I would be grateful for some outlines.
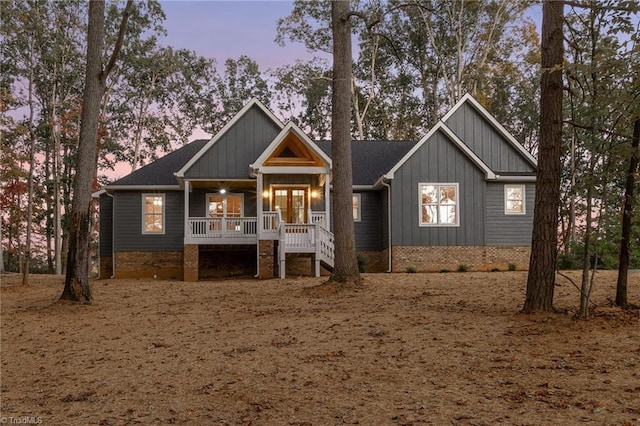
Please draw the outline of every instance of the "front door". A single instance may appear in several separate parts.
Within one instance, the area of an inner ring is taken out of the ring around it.
[[[306,192],[307,194],[307,189],[303,187],[289,187],[285,188],[275,188],[273,193],[272,202],[272,211],[280,210],[282,218],[286,223],[306,223],[308,206]]]

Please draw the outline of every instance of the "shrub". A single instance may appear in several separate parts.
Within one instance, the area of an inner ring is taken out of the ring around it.
[[[517,265],[514,263],[509,263],[508,266],[508,270],[511,271],[516,271],[517,269]]]
[[[360,253],[358,253],[357,258],[359,272],[362,273],[366,272],[366,268],[367,268],[369,262],[367,258],[367,257]]]
[[[416,273],[416,268],[412,266],[408,266],[405,270],[406,273]]]
[[[468,267],[468,266],[464,264],[459,264],[457,268],[457,272],[467,272],[469,268]]]

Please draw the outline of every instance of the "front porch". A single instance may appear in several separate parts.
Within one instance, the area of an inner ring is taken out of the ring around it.
[[[263,212],[261,221],[251,217],[227,218],[213,218],[191,217],[187,218],[184,251],[184,281],[198,281],[200,261],[199,256],[200,246],[256,245],[257,267],[256,277],[265,278],[277,276],[285,279],[287,254],[293,253],[310,255],[313,276],[320,276],[322,266],[330,270],[334,264],[334,252],[333,235],[328,229],[328,221],[325,212],[307,212],[308,223],[287,223],[282,219],[280,210],[273,212]]]
[[[197,249],[195,258],[186,254],[193,252],[192,246],[207,245],[256,245],[257,266],[256,276],[263,277],[276,274],[284,279],[286,268],[286,258],[288,253],[308,254],[313,260],[314,275],[320,276],[320,265],[333,268],[333,236],[330,230],[330,199],[331,159],[300,130],[292,123],[288,123],[247,168],[237,167],[222,177],[217,172],[233,163],[229,156],[226,163],[220,164],[217,158],[209,154],[217,147],[214,143],[185,165],[176,175],[184,190],[184,223],[185,277],[193,278],[192,274],[186,272],[187,264],[197,266]],[[272,266],[267,272],[262,266],[267,264],[262,257],[272,257]]]

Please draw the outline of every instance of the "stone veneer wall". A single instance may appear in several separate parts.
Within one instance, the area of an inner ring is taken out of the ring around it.
[[[510,264],[514,264],[518,270],[527,270],[529,266],[530,247],[494,246],[393,246],[392,250],[393,262],[393,272],[404,272],[409,268],[413,268],[419,272],[456,271],[460,265],[465,265],[469,270],[482,271],[489,271],[493,269],[508,270]]]
[[[183,252],[115,252],[115,278],[147,278],[170,279],[181,279],[183,276]]]
[[[198,281],[199,277],[199,246],[196,244],[184,244],[183,271],[183,280],[186,281],[193,282]]]
[[[274,278],[275,276],[274,264],[275,258],[275,244],[273,240],[259,240],[259,278],[261,279]]]
[[[381,251],[362,251],[358,252],[358,257],[363,257],[366,261],[365,273],[376,273],[387,272],[388,268],[388,249],[385,249]]]
[[[101,256],[99,260],[99,279],[107,279],[113,276],[113,258],[110,256]]]

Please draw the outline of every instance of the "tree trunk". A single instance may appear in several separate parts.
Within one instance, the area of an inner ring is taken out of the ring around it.
[[[591,267],[592,247],[593,246],[592,239],[593,226],[592,225],[592,218],[593,202],[592,187],[590,186],[587,191],[586,200],[586,218],[584,244],[582,275],[580,298],[580,304],[579,317],[586,319],[589,314],[588,310],[591,290],[590,286],[589,273]],[[592,171],[593,169],[593,162],[592,164]],[[598,266],[595,264],[594,268]]]
[[[77,167],[74,185],[70,225],[69,246],[68,250],[65,285],[60,299],[90,303],[92,298],[89,282],[90,259],[89,252],[91,196],[97,165],[97,143],[101,100],[106,88],[106,79],[113,66],[121,48],[125,30],[132,5],[132,0],[128,0],[124,10],[123,17],[115,47],[108,63],[103,71],[101,59],[104,42],[105,0],[94,0],[89,3],[89,17],[87,43],[87,56],[85,85],[83,93],[83,99]]]
[[[4,256],[3,247],[1,243],[2,241],[2,225],[3,219],[2,221],[2,217],[0,214],[0,274],[2,274],[5,272],[4,261]]]
[[[332,123],[332,155],[333,177],[333,218],[335,237],[335,265],[331,279],[336,282],[343,283],[354,283],[359,284],[361,280],[358,268],[354,234],[355,235],[353,218],[352,213],[353,184],[352,175],[350,122],[351,116],[351,86],[352,72],[351,29],[349,13],[349,1],[332,1],[333,59]]]
[[[640,152],[639,148],[640,134],[640,117],[635,118],[632,140],[632,154],[630,160],[625,187],[625,191],[623,211],[619,262],[615,304],[621,307],[628,307],[627,292],[627,281],[630,257],[630,249],[631,227],[634,205],[635,175],[640,172],[639,167],[639,162]]]
[[[75,179],[72,205],[70,235],[65,284],[61,299],[89,303],[92,298],[88,277],[90,260],[88,254],[91,192],[94,172],[96,165],[96,145],[98,126],[98,116],[100,103],[104,90],[104,79],[102,74],[101,57],[104,41],[104,13],[105,5],[104,1],[90,1],[89,14],[87,51],[87,63],[82,112],[78,156],[78,164]]]
[[[33,57],[34,53],[33,44],[35,43],[32,39],[30,42],[30,64],[28,88],[29,120],[29,135],[30,139],[29,160],[28,187],[26,235],[24,255],[24,263],[22,271],[22,285],[28,285],[29,279],[31,254],[33,219],[33,202],[36,142],[37,141],[34,122],[35,107],[33,98],[34,86],[34,68]]]
[[[552,311],[557,259],[557,245],[558,211],[560,203],[561,155],[562,137],[562,110],[563,88],[562,75],[563,53],[563,23],[564,1],[546,0],[543,5],[542,40],[542,56],[540,140],[531,253],[524,308],[523,312]]]

